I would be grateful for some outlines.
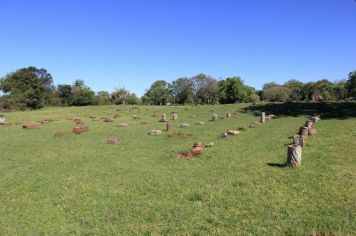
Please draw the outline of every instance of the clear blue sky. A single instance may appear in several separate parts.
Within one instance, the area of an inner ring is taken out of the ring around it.
[[[84,79],[87,85],[96,91],[104,90],[111,91],[116,87],[125,87],[141,96],[154,80],[172,81],[180,77],[205,73],[218,79],[230,76],[241,76],[245,83],[260,89],[264,83],[272,81],[282,83],[293,78],[303,81],[314,81],[324,78],[334,81],[347,78],[349,72],[356,69],[356,1],[351,0],[124,0],[0,0],[0,77],[19,68],[29,66],[44,67],[52,74],[55,84],[70,83],[77,79]]]

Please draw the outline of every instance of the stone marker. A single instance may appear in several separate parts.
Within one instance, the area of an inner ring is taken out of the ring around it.
[[[107,123],[108,122],[113,122],[113,120],[108,118],[106,118],[102,121]]]
[[[231,113],[227,113],[226,117],[229,118],[231,117]]]
[[[197,125],[201,125],[201,126],[205,125],[205,122],[196,122]]]
[[[73,133],[76,134],[81,134],[82,132],[81,128],[79,127],[74,127],[72,130]]]
[[[189,128],[190,126],[190,124],[183,123],[183,125],[182,123],[180,127],[183,128]]]
[[[221,135],[221,138],[227,138],[228,137],[228,133],[227,132],[223,132]]]
[[[178,115],[179,114],[175,113],[173,115],[173,120],[177,120],[178,119]]]
[[[217,121],[218,119],[218,114],[213,114],[212,117],[212,121]]]
[[[37,129],[40,127],[36,124],[23,124],[22,127],[24,129]]]
[[[317,116],[314,116],[309,119],[313,122],[314,125],[321,119]]]
[[[228,130],[227,133],[228,135],[232,136],[240,134],[240,132],[236,130]]]
[[[261,115],[260,121],[261,123],[265,123],[266,117],[265,112],[262,112]]]
[[[129,126],[128,123],[120,123],[118,126],[118,127],[123,128],[127,128]]]
[[[173,131],[173,129],[172,124],[167,122],[166,130],[168,133],[172,133]]]
[[[200,142],[195,142],[197,143],[194,143],[192,148],[191,151],[191,152],[193,156],[197,156],[201,154],[202,154],[202,153],[204,149],[204,145]]]
[[[0,125],[4,125],[6,120],[5,117],[0,117]]]
[[[303,136],[299,135],[295,135],[293,138],[293,144],[295,145],[299,145],[303,147],[305,143],[305,138],[304,140]]]
[[[122,143],[123,142],[119,139],[109,139],[108,141],[107,139],[107,144],[116,145],[118,145]]]
[[[167,119],[166,114],[164,114],[160,117],[162,118],[158,121],[161,122],[167,122]]]
[[[305,125],[305,127],[307,127],[309,129],[313,127],[313,122],[310,120],[308,120]]]
[[[132,119],[138,119],[138,116],[136,115],[132,115]]]
[[[308,128],[303,126],[304,127],[300,127],[299,135],[303,136],[304,140],[305,139],[308,137],[309,129]]]
[[[287,164],[288,164],[294,167],[298,167],[301,166],[302,156],[302,149],[300,145],[296,145],[292,144],[293,145],[288,145],[287,158]]]
[[[149,135],[155,136],[159,136],[162,135],[162,130],[151,130],[149,133]]]

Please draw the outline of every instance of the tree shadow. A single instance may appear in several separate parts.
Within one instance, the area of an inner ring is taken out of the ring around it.
[[[245,107],[245,111],[253,113],[255,116],[259,116],[261,112],[265,112],[268,114],[274,114],[278,116],[310,116],[315,114],[319,114],[322,119],[347,119],[351,118],[356,117],[356,102],[322,102],[318,103],[314,102],[287,102],[285,103],[272,103],[260,104],[252,105],[246,108]]]
[[[286,163],[267,163],[269,167],[270,166],[273,167],[284,168],[288,167],[288,164]]]

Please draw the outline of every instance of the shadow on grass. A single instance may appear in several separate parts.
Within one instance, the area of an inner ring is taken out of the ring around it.
[[[356,102],[323,102],[319,103],[313,102],[308,103],[306,102],[287,102],[285,103],[271,103],[252,105],[246,108],[246,111],[254,113],[254,115],[259,116],[261,112],[265,112],[268,114],[274,114],[278,116],[310,116],[315,114],[315,113],[320,115],[322,119],[347,119],[351,118],[356,117]]]
[[[288,167],[288,164],[286,163],[267,163],[269,167],[270,166],[273,167],[284,168]]]

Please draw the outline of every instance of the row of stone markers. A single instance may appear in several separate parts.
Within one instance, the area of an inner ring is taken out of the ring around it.
[[[313,135],[316,134],[317,130],[315,127],[316,123],[320,120],[320,116],[318,115],[314,115],[307,121],[306,122],[304,126],[300,127],[298,134],[296,134],[293,138],[293,143],[289,145],[288,144],[287,155],[287,164],[294,167],[298,167],[301,166],[302,158],[302,148],[305,144],[306,141],[308,137]]]

